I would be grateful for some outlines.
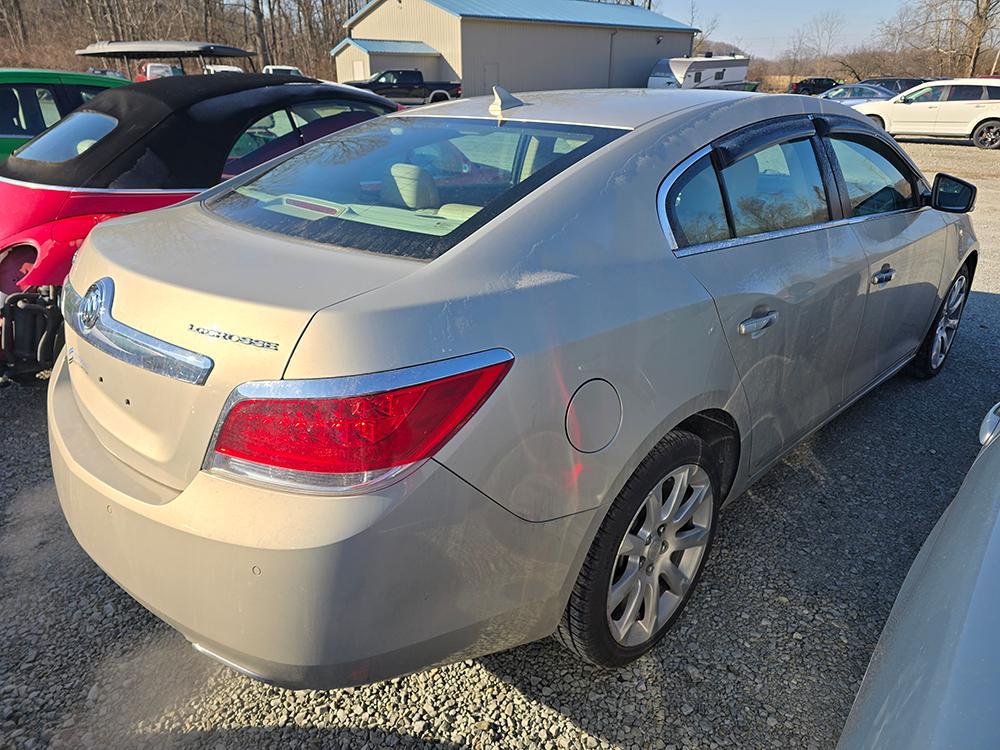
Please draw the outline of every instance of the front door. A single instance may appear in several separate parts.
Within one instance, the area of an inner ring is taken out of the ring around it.
[[[937,121],[941,102],[947,87],[942,85],[928,85],[906,96],[895,99],[892,104],[890,129],[892,133],[932,134],[936,132]]]
[[[919,184],[917,176],[891,145],[873,136],[834,132],[829,139],[834,161],[843,177],[851,214],[857,219],[851,226],[868,257],[868,284],[870,289],[861,332],[848,374],[847,392],[853,395],[908,359],[919,347],[937,307],[937,297],[947,239],[946,224],[934,210],[920,207]]]
[[[762,468],[825,419],[843,402],[845,375],[864,311],[868,262],[849,224],[829,225],[832,209],[817,158],[826,160],[817,137],[798,134],[790,140],[761,148],[753,146],[753,138],[737,136],[719,173],[728,199],[721,219],[703,208],[715,189],[711,178],[688,179],[667,194],[667,211],[677,225],[677,244],[694,243],[677,251],[682,263],[712,294],[751,409],[751,471]],[[733,157],[733,149],[747,148],[750,152]],[[701,169],[712,170],[712,163],[706,160]]]

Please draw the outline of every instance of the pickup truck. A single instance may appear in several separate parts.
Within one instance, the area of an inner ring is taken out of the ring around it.
[[[461,82],[433,81],[425,81],[420,70],[387,70],[376,74],[366,81],[348,82],[348,85],[369,90],[400,103],[407,104],[421,104],[445,101],[460,97],[462,92]]]

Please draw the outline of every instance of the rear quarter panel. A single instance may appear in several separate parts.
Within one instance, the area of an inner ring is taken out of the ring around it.
[[[800,97],[734,98],[733,102],[696,116],[675,116],[634,132],[564,172],[452,250],[400,282],[318,312],[290,359],[285,378],[314,378],[391,369],[496,347],[508,348],[515,356],[515,364],[498,391],[437,457],[442,463],[520,517],[537,522],[608,505],[636,466],[663,435],[692,413],[711,408],[729,412],[746,436],[748,418],[745,398],[711,297],[672,254],[657,217],[656,188],[673,167],[706,142],[756,118],[816,110],[814,102]],[[621,427],[609,447],[591,454],[576,451],[567,438],[566,416],[569,399],[581,385],[597,377],[613,384],[622,402]]]

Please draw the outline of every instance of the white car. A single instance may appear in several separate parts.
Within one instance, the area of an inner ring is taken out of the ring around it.
[[[892,135],[915,135],[971,138],[977,147],[988,149],[1000,148],[1000,80],[968,78],[927,82],[886,101],[876,101],[855,105],[855,109],[864,114]]]

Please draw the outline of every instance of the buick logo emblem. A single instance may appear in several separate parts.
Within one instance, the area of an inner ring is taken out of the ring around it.
[[[99,321],[101,310],[105,301],[104,287],[98,283],[94,283],[87,291],[82,300],[79,310],[79,316],[82,326],[86,329],[92,329]]]

